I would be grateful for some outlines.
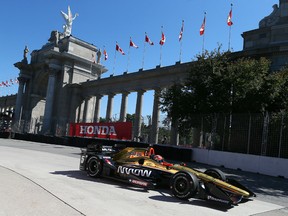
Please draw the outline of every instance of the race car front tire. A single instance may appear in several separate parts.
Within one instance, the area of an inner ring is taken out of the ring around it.
[[[103,168],[103,167],[102,163],[98,157],[94,156],[93,156],[89,158],[87,164],[87,174],[91,177],[99,177],[101,175]]]
[[[199,182],[197,177],[194,174],[185,172],[179,172],[175,174],[174,174],[171,180],[170,187],[174,196],[180,199],[186,200],[194,196],[198,191]]]
[[[214,168],[210,168],[212,169],[208,169],[203,173],[206,174],[214,178],[224,181],[226,181],[226,176],[221,170]]]

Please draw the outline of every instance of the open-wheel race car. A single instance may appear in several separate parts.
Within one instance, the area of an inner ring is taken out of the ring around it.
[[[132,148],[134,147],[118,148],[116,144],[115,147],[98,145],[89,145],[86,149],[82,149],[80,160],[80,170],[86,171],[89,176],[94,177],[103,177],[116,179],[138,187],[142,187],[148,189],[152,189],[163,186],[170,188],[173,195],[180,199],[184,199],[195,198],[215,201],[231,205],[236,205],[244,199],[248,199],[257,195],[235,180],[227,177],[221,170],[213,168],[208,169],[204,172],[188,167],[184,163],[174,164],[165,161],[161,155],[156,155],[153,147],[143,148]]]

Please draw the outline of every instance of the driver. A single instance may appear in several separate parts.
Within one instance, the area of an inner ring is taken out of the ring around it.
[[[174,165],[163,160],[165,159],[160,155],[151,155],[151,159],[152,159],[162,165],[170,167],[171,166],[172,166]]]
[[[157,162],[159,163],[163,163],[164,159],[161,155],[152,155],[152,159]]]

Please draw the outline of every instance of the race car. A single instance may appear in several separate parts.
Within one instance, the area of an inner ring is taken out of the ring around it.
[[[230,205],[236,205],[245,199],[256,196],[254,193],[235,180],[227,177],[223,172],[218,169],[208,169],[204,172],[188,167],[184,163],[174,164],[168,162],[160,155],[156,155],[153,147],[143,148],[126,147],[122,149],[117,146],[104,146],[98,144],[91,145],[81,151],[80,164],[80,170],[86,171],[89,176],[94,177],[103,177],[110,178],[125,182],[134,186],[141,187],[148,189],[154,189],[162,186],[170,188],[173,195],[178,198],[186,200],[193,198],[216,201],[222,203]]]

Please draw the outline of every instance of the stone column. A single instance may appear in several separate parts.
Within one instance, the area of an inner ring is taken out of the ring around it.
[[[57,70],[53,69],[50,69],[49,74],[48,86],[47,88],[46,99],[44,115],[42,131],[42,133],[47,134],[51,133],[51,127],[53,110],[54,100],[55,86],[56,80]]]
[[[143,95],[145,92],[145,90],[139,90],[137,93],[137,98],[135,114],[134,127],[134,132],[133,136],[138,138],[141,134],[141,119],[142,109]]]
[[[100,108],[102,95],[96,95],[96,103],[94,113],[94,122],[99,122],[100,116]]]
[[[127,104],[127,100],[129,92],[126,92],[122,93],[122,99],[121,104],[120,117],[119,121],[122,122],[126,122],[126,116]]]
[[[77,114],[76,121],[78,123],[83,122],[83,119],[81,118],[82,114],[81,116],[83,108],[83,101],[80,101],[82,102],[78,105],[76,113]]]
[[[159,106],[159,98],[161,90],[162,89],[155,89],[154,92],[154,102],[153,106],[152,123],[151,140],[152,143],[157,143],[158,141],[159,123],[159,115],[160,111]]]
[[[17,123],[20,119],[21,121],[21,115],[22,107],[23,103],[22,105],[24,90],[25,82],[26,80],[24,78],[20,77],[18,78],[19,84],[18,91],[16,100],[16,104],[14,116],[14,123]]]
[[[107,107],[106,114],[106,121],[109,122],[112,120],[112,115],[113,105],[113,101],[115,94],[111,93],[108,95]]]
[[[87,123],[91,123],[94,122],[94,115],[95,105],[96,97],[94,96],[90,96],[89,102],[88,103],[88,107],[87,111],[86,120]]]
[[[86,97],[84,101],[83,118],[82,116],[82,118],[84,123],[87,123],[87,121],[88,113],[87,115],[89,103],[90,97]]]

